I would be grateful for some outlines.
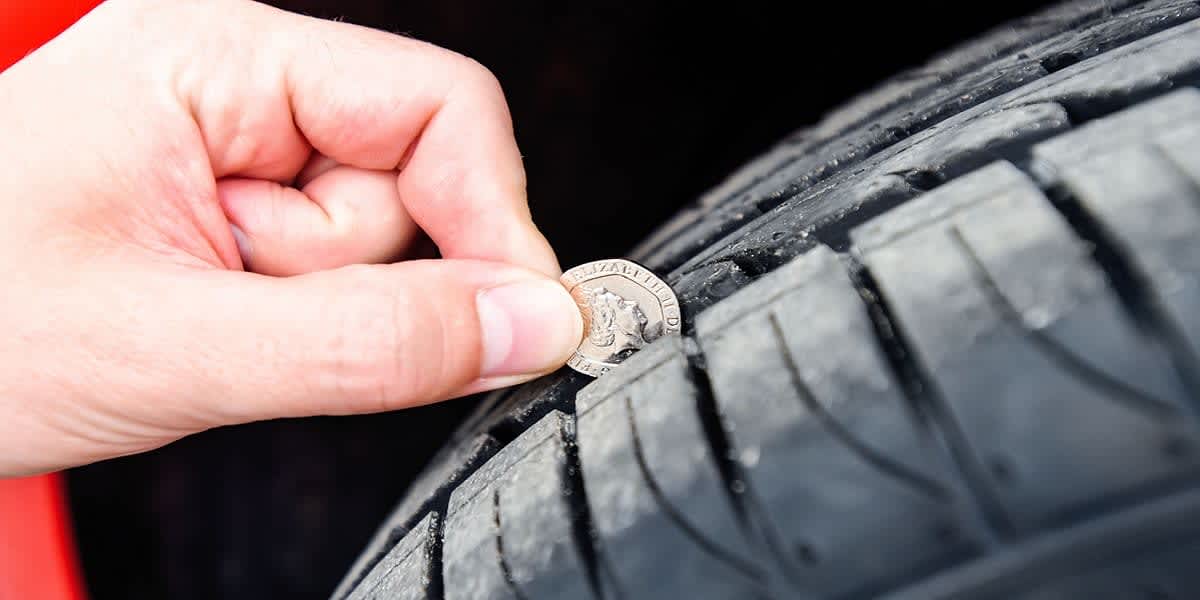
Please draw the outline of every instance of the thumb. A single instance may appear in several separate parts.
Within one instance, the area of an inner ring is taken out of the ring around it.
[[[194,400],[212,412],[213,425],[281,417],[374,412],[408,407],[517,383],[559,368],[582,338],[582,321],[577,307],[561,283],[529,270],[475,260],[422,260],[389,265],[357,265],[282,279],[231,271],[206,272],[187,302],[204,304],[188,313],[198,315],[186,338],[177,341],[181,348],[194,348],[195,390],[207,390]]]

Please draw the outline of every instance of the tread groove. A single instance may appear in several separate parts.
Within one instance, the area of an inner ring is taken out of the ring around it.
[[[497,489],[493,489],[493,500],[492,504],[493,514],[493,524],[495,528],[495,544],[499,562],[500,569],[506,584],[517,600],[527,600],[528,598],[521,590],[513,577],[504,549],[501,516],[500,491]]]
[[[431,578],[427,585],[426,590],[430,600],[445,600],[444,581],[443,557],[444,535],[448,504],[448,495],[439,503],[433,525],[434,530],[430,534],[430,566]]]
[[[1114,233],[1081,203],[1070,188],[1058,179],[1057,173],[1053,166],[1036,160],[1029,165],[1027,173],[1042,190],[1053,208],[1060,213],[1077,236],[1093,246],[1092,258],[1107,277],[1121,305],[1134,321],[1161,344],[1177,374],[1190,390],[1200,390],[1200,360],[1192,350],[1179,325],[1171,318],[1149,278],[1130,256],[1130,252]],[[1192,396],[1191,410],[1193,419],[1200,415],[1200,400]],[[1171,160],[1168,165],[1175,166]]]
[[[918,494],[925,496],[937,502],[945,503],[950,501],[951,497],[948,491],[937,482],[898,463],[887,458],[858,439],[837,421],[814,396],[802,377],[795,359],[783,336],[782,328],[774,311],[768,313],[768,319],[779,344],[780,352],[793,385],[805,407],[830,434],[851,452],[884,475],[898,481]]]
[[[656,502],[670,521],[707,553],[719,561],[725,563],[748,578],[758,582],[763,582],[765,574],[747,560],[735,555],[711,540],[698,530],[681,515],[668,500],[659,487],[645,460],[639,432],[633,412],[633,406],[630,398],[627,394],[623,399],[628,424],[631,432],[633,451],[640,475]]]
[[[563,434],[565,455],[562,465],[564,479],[570,487],[564,495],[564,500],[570,504],[572,517],[571,531],[574,544],[584,566],[589,587],[597,600],[618,599],[627,597],[621,588],[612,568],[608,565],[599,546],[597,531],[590,509],[582,476],[582,467],[579,457],[577,441],[575,434],[577,416],[573,411],[566,417],[570,420],[564,426]],[[602,581],[602,575],[609,584],[612,593],[606,593],[606,589]],[[572,407],[574,398],[572,393]]]
[[[799,568],[783,542],[784,537],[762,515],[766,515],[766,510],[739,462],[728,434],[725,430],[707,372],[703,351],[698,340],[693,337],[685,337],[685,352],[688,368],[688,376],[696,393],[696,407],[710,452],[723,483],[722,487],[733,509],[738,522],[749,539],[762,543],[771,557],[781,566],[786,576],[794,578]]]
[[[1103,392],[1109,392],[1107,396],[1120,402],[1128,407],[1148,415],[1157,420],[1163,420],[1176,416],[1179,412],[1170,403],[1148,395],[1090,365],[1069,349],[1064,347],[1039,329],[1030,325],[999,288],[974,250],[965,239],[957,226],[952,226],[948,228],[948,236],[964,255],[984,293],[999,311],[1003,319],[1016,327],[1021,333],[1040,353],[1065,371],[1071,373],[1080,381]]]
[[[901,383],[904,396],[921,420],[928,425],[939,445],[964,485],[965,491],[971,500],[972,514],[968,520],[975,523],[982,540],[992,546],[998,546],[1014,536],[1015,526],[988,482],[984,466],[974,454],[962,429],[954,419],[932,376],[917,358],[868,267],[856,259],[849,266],[850,276],[866,306],[874,334],[893,373]]]

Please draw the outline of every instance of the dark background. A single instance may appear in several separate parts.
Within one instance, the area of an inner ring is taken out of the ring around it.
[[[527,169],[532,210],[566,267],[591,259],[621,255],[662,220],[772,142],[815,120],[831,107],[901,69],[920,64],[927,56],[1037,7],[1039,2],[959,3],[775,3],[747,1],[720,4],[619,2],[348,1],[278,0],[273,4],[300,12],[401,32],[465,53],[491,68],[505,87]],[[70,473],[69,488],[89,591],[98,599],[326,598],[379,522],[474,400],[465,399],[393,414],[269,422],[210,431],[147,454],[93,465]]]

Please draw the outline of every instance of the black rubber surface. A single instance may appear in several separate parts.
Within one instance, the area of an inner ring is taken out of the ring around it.
[[[334,598],[1022,598],[1188,598],[1200,595],[1200,337],[1200,90],[1200,7],[1191,2],[1085,3],[1067,4],[1013,25],[899,78],[776,147],[716,189],[630,255],[666,276],[685,306],[685,335],[655,342],[597,381],[568,372],[492,396],[406,497],[334,594]]]

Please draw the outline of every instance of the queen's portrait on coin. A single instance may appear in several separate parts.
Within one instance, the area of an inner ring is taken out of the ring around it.
[[[604,348],[610,352],[608,359],[615,358],[627,350],[639,350],[647,343],[645,332],[648,319],[635,301],[625,299],[601,286],[585,288],[583,294],[591,315],[589,333],[590,340],[597,348]]]

